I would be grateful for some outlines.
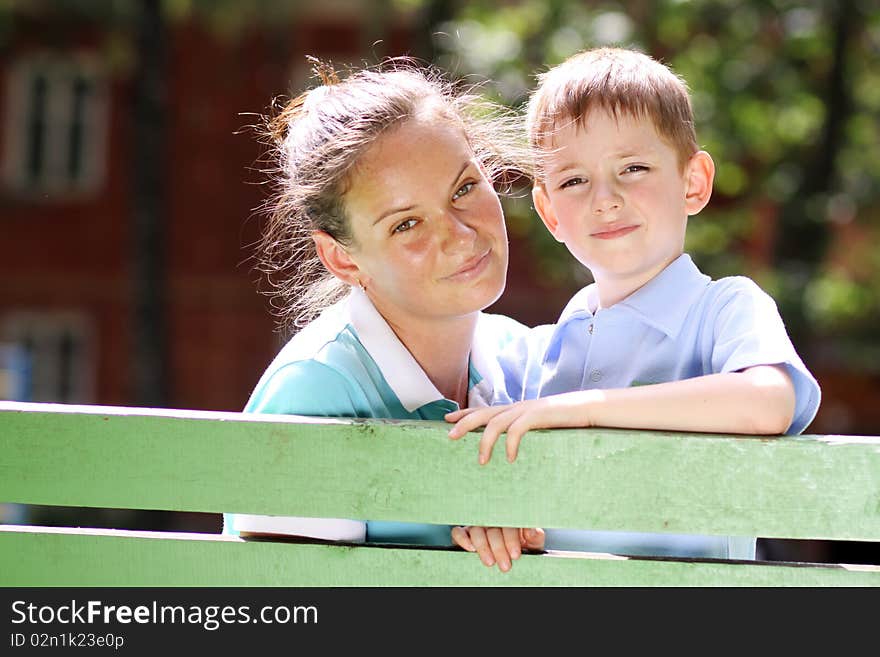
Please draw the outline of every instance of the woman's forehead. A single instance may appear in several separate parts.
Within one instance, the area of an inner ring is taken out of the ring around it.
[[[454,184],[465,167],[474,161],[475,155],[461,127],[449,121],[431,121],[414,118],[380,137],[364,154],[355,165],[346,197],[350,209],[362,209],[368,212],[385,211],[380,206],[407,201],[416,205],[421,197],[433,197],[440,189],[445,196],[448,187]]]

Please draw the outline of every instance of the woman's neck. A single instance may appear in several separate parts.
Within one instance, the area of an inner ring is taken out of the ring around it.
[[[458,403],[461,408],[467,408],[469,371],[469,356],[478,317],[476,312],[468,315],[440,320],[435,319],[420,321],[395,322],[393,318],[385,318],[389,325],[424,371],[429,379],[444,397]]]

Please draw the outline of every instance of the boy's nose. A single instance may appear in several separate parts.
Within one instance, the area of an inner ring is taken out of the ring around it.
[[[620,209],[622,200],[620,196],[614,188],[610,185],[597,186],[594,188],[594,193],[591,205],[594,214],[601,214]]]

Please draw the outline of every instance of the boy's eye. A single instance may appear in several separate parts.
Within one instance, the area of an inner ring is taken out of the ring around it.
[[[648,166],[637,164],[626,166],[623,173],[635,173],[648,170]]]
[[[414,218],[409,218],[398,224],[393,228],[392,233],[401,233],[409,230],[413,228],[418,222],[418,220]]]
[[[579,177],[575,177],[570,179],[566,180],[559,185],[560,189],[567,188],[576,185],[585,183],[586,179]]]
[[[469,193],[477,183],[473,182],[468,182],[463,185],[453,194],[452,199],[454,201],[459,199]]]

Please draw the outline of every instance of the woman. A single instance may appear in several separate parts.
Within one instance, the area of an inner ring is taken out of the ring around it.
[[[505,164],[497,153],[515,153],[516,130],[475,97],[459,93],[435,74],[400,66],[383,71],[360,70],[341,82],[324,68],[318,68],[324,84],[293,99],[269,125],[279,158],[280,188],[262,244],[263,261],[283,313],[303,328],[283,348],[261,378],[246,407],[247,412],[332,416],[440,420],[451,410],[491,403],[496,351],[524,328],[509,318],[480,313],[500,296],[505,286],[508,254],[503,212],[492,182],[504,174]],[[450,527],[404,523],[234,515],[226,517],[227,533],[289,535],[338,540],[451,545]],[[519,529],[494,529],[481,536],[498,544],[499,566],[510,568],[506,555],[516,559],[527,537]]]

